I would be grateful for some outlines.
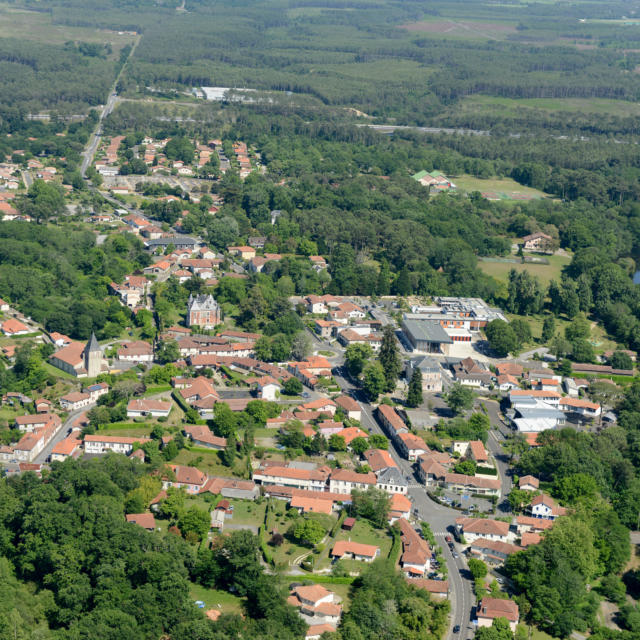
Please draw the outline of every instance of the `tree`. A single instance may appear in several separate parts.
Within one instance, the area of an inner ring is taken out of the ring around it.
[[[547,315],[544,319],[543,323],[541,339],[543,342],[548,343],[553,337],[555,333],[555,319],[553,315]]]
[[[518,349],[520,345],[514,329],[506,322],[499,319],[495,319],[488,323],[485,328],[485,334],[489,342],[490,348],[495,352],[498,357],[506,357],[510,352],[513,353]]]
[[[373,350],[369,344],[354,343],[347,346],[345,353],[345,359],[348,370],[352,376],[357,377],[361,374],[367,362],[373,356]]]
[[[474,394],[470,388],[462,385],[459,383],[455,383],[452,387],[448,394],[446,394],[445,399],[448,405],[455,415],[459,414],[464,410],[470,409],[473,405]]]
[[[323,526],[316,520],[311,518],[299,518],[297,522],[293,526],[292,535],[296,540],[305,544],[313,546],[319,543],[327,533]]]
[[[510,325],[516,336],[518,342],[518,346],[521,346],[532,341],[532,334],[530,324],[525,320],[521,318],[515,318],[511,321]]]
[[[623,351],[615,351],[612,355],[610,360],[610,364],[612,368],[616,369],[633,370],[633,362],[631,358],[628,354]]]
[[[479,627],[475,633],[474,640],[513,640],[514,636],[511,630],[509,621],[506,618],[502,617],[500,618],[496,618],[492,621],[492,625],[488,627]]]
[[[565,377],[568,377],[572,375],[572,365],[570,360],[564,358],[560,363],[556,370],[558,374],[559,374]]]
[[[526,506],[530,504],[533,497],[533,492],[514,488],[509,493],[508,499],[511,510],[515,513],[520,513],[524,508]]]
[[[349,446],[353,452],[357,455],[362,455],[369,447],[367,440],[363,437],[357,437],[351,441]]]
[[[544,292],[541,287],[538,278],[532,275],[527,271],[517,271],[512,268],[509,274],[508,289],[508,297],[506,305],[507,310],[514,314],[523,315],[529,315],[539,313],[542,307],[544,296]]]
[[[176,362],[180,357],[180,350],[179,346],[175,340],[171,340],[167,341],[161,342],[157,349],[155,359],[162,364]]]
[[[200,541],[210,529],[210,517],[209,513],[195,506],[193,506],[183,513],[178,522],[178,526],[181,532],[184,537],[191,533],[195,535]]]
[[[303,386],[301,382],[297,378],[292,376],[283,385],[283,390],[284,394],[292,396],[300,394],[303,390]]]
[[[298,361],[302,361],[306,359],[311,352],[312,345],[310,337],[304,332],[300,332],[294,337],[291,348],[291,357]]]
[[[61,188],[56,184],[52,182],[46,182],[40,179],[36,179],[28,190],[27,198],[20,203],[20,210],[24,213],[30,215],[40,223],[61,214],[64,209],[64,198]]]
[[[383,529],[386,525],[389,508],[390,500],[389,496],[386,492],[375,487],[370,487],[365,491],[356,490],[352,491],[352,503],[351,510],[352,514],[368,520],[375,526]]]
[[[380,363],[378,362],[368,364],[364,370],[363,383],[363,387],[368,396],[371,401],[375,401],[382,392],[384,391],[386,382],[384,371]]]
[[[330,451],[346,451],[346,445],[345,438],[338,434],[332,434],[329,438],[328,444]]]
[[[468,561],[468,567],[474,579],[482,579],[487,575],[488,571],[486,564],[481,560],[474,558],[470,558]]]
[[[370,448],[377,449],[388,450],[389,442],[385,435],[377,434],[371,434],[368,440]]]
[[[179,519],[183,513],[186,495],[184,490],[172,487],[167,489],[167,496],[160,504],[159,511],[162,516],[170,520],[174,521]]]
[[[221,452],[220,456],[223,463],[228,467],[232,467],[237,455],[237,439],[235,431],[232,431],[227,437],[227,443],[224,450]]]
[[[410,382],[406,402],[407,406],[414,408],[420,406],[423,401],[422,376],[420,369],[416,367],[413,372]]]
[[[385,384],[384,390],[388,392],[393,391],[402,368],[402,362],[398,350],[394,327],[391,325],[385,325],[383,331],[382,342],[378,358],[384,372]]]
[[[476,472],[476,463],[471,460],[464,460],[457,463],[454,468],[455,472],[461,474],[465,475],[474,476]]]

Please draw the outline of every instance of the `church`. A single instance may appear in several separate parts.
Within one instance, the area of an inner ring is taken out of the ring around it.
[[[103,353],[94,333],[92,332],[90,339],[86,344],[79,342],[74,342],[52,354],[50,358],[50,363],[54,366],[78,378],[94,378],[105,370],[104,364]]]

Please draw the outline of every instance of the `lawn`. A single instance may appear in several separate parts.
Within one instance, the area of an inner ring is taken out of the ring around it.
[[[258,527],[264,523],[264,518],[266,506],[265,501],[260,504],[250,500],[241,500],[240,499],[231,501],[233,508],[233,517],[225,521],[230,524],[239,525],[246,524]]]
[[[489,200],[514,201],[523,201],[551,197],[547,194],[539,190],[522,185],[510,178],[497,178],[485,179],[477,178],[467,175],[462,175],[458,176],[450,176],[459,190],[469,192],[478,191],[485,195]]]
[[[224,613],[235,612],[239,613],[243,611],[243,605],[244,599],[238,597],[228,592],[214,589],[209,589],[198,584],[190,583],[190,594],[194,600],[202,600],[205,604],[205,609],[218,608]]]
[[[529,627],[530,640],[554,640],[554,638],[548,634],[541,630],[534,627]]]
[[[202,471],[210,475],[231,476],[231,469],[221,463],[217,452],[213,450],[205,450],[201,447],[196,451],[192,451],[186,448],[181,450],[176,458],[171,462],[174,464],[190,466],[196,466]]]
[[[498,280],[507,284],[509,273],[513,268],[517,271],[526,271],[533,275],[538,277],[543,285],[546,287],[551,280],[560,280],[561,270],[571,262],[571,257],[562,255],[543,256],[549,261],[549,264],[523,263],[519,261],[515,262],[495,262],[490,259],[480,260],[478,264],[479,268],[485,273],[492,276]]]
[[[48,373],[56,377],[68,380],[78,381],[78,378],[54,366],[47,362],[43,362],[43,366],[45,370]],[[83,379],[83,383],[86,387],[86,379]]]
[[[122,437],[149,437],[153,425],[144,426],[144,425],[134,427],[129,424],[122,424],[121,425],[115,424],[109,425],[109,428],[99,430],[100,435],[106,435]]]

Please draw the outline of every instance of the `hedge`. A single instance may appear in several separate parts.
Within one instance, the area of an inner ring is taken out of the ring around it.
[[[161,385],[159,386],[155,386],[147,387],[145,393],[144,391],[143,397],[160,393],[166,392],[171,390],[173,388],[169,385]]]
[[[338,520],[337,521],[334,525],[329,535],[332,539],[334,537],[346,518],[347,514],[346,509],[342,509],[341,513]]]
[[[393,542],[390,550],[388,555],[388,559],[392,561],[394,567],[397,563],[402,549],[402,544],[400,532],[395,528],[391,526],[391,533],[393,537]]]
[[[327,575],[311,575],[307,576],[304,576],[303,581],[311,581],[317,583],[349,584],[352,584],[357,577],[351,576],[346,576],[334,577]]]
[[[275,568],[275,563],[265,540],[265,528],[263,524],[259,526],[258,535],[261,549],[265,562]]]
[[[184,398],[176,391],[178,390],[174,390],[171,394],[172,397],[181,409],[186,413],[190,408],[184,400]]]
[[[476,474],[482,474],[486,475],[497,476],[497,471],[495,468],[491,467],[477,466],[476,469]]]

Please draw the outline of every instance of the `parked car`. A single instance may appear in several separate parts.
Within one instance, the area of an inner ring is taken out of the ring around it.
[[[455,625],[453,629],[453,633],[459,633],[460,629],[460,627],[459,625]]]
[[[446,537],[445,535],[445,541],[448,543],[452,543],[453,541],[452,537],[451,535],[447,535]]]

